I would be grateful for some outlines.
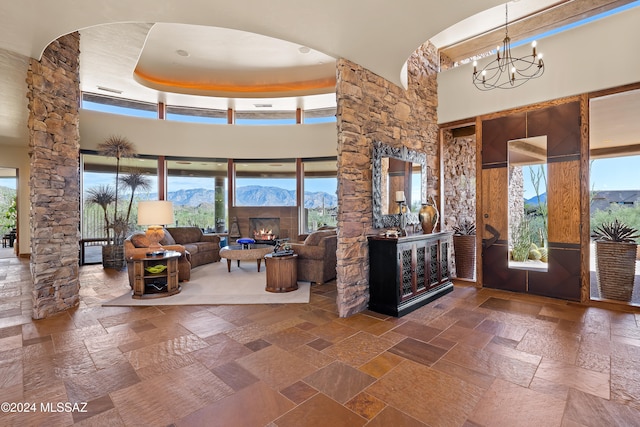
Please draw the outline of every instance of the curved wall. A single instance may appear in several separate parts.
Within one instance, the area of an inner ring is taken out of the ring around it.
[[[636,41],[640,39],[640,7],[634,8],[538,41],[538,50],[544,54],[545,72],[541,77],[513,90],[496,90],[483,92],[475,88],[472,82],[472,65],[470,64],[438,73],[438,123],[445,123],[466,119],[485,114],[560,98],[623,85],[640,81],[640,56],[636,52]],[[529,54],[531,47],[527,45],[513,50],[517,57]],[[479,61],[483,67],[486,61]]]
[[[141,118],[85,110],[80,111],[80,140],[82,149],[95,150],[97,145],[111,135],[127,136],[135,145],[139,154],[191,157],[240,158],[288,158],[337,156],[337,136],[336,123],[328,123],[301,125],[281,125],[263,126],[203,124]]]

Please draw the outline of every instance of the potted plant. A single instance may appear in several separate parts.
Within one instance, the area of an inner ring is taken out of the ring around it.
[[[453,239],[454,252],[456,267],[456,273],[458,278],[474,280],[475,276],[476,262],[476,227],[474,222],[468,219],[464,219],[459,225],[453,227],[454,234]]]
[[[116,158],[116,168],[115,187],[102,185],[87,191],[87,203],[98,205],[103,209],[107,244],[103,245],[102,252],[103,266],[106,268],[123,269],[125,265],[123,242],[130,227],[129,220],[136,189],[151,188],[148,179],[138,172],[132,172],[120,178],[120,159],[129,158],[137,155],[134,145],[126,137],[112,136],[97,146],[99,155]],[[119,206],[121,185],[130,190],[128,205],[125,213],[121,212]]]
[[[624,301],[631,301],[634,283],[637,244],[636,239],[640,238],[638,229],[628,226],[616,219],[612,222],[606,222],[594,228],[597,286],[602,298]]]

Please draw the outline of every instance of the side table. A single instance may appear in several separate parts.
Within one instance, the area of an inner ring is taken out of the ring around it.
[[[174,295],[180,292],[181,288],[178,284],[178,260],[181,255],[178,251],[166,251],[157,255],[149,255],[143,254],[130,257],[133,263],[134,273],[134,281],[131,285],[133,289],[133,293],[132,297],[136,299],[164,297]],[[159,265],[166,266],[166,269],[157,273],[149,272],[148,267],[152,268]]]
[[[266,291],[271,292],[288,292],[298,290],[297,279],[297,259],[298,255],[294,254],[285,256],[275,256],[271,253],[264,256],[265,260],[266,274]]]

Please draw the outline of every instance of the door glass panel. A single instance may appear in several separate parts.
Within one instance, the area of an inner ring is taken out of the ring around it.
[[[548,233],[547,178],[547,136],[540,136],[508,141],[509,195],[509,267],[541,271],[548,271]]]

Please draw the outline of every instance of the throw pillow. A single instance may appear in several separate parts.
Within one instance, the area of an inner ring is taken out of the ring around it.
[[[164,229],[164,237],[160,240],[159,244],[163,246],[168,245],[175,245],[176,243],[173,237],[168,230]]]
[[[137,234],[133,234],[130,238],[131,243],[137,248],[145,248],[147,247],[151,244],[145,234],[139,233],[135,233]]]

